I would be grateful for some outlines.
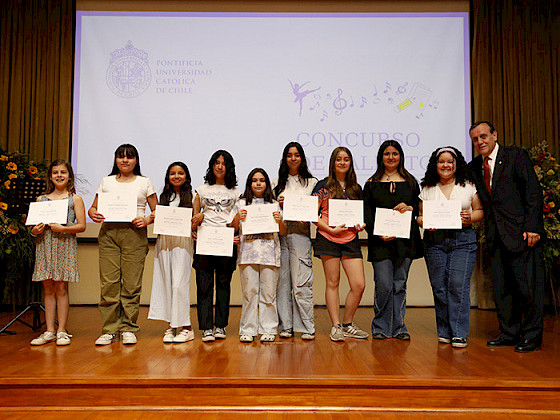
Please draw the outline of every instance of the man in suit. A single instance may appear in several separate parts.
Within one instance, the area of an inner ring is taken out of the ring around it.
[[[473,173],[479,196],[484,206],[487,243],[491,261],[496,308],[501,333],[498,337],[487,342],[488,347],[515,346],[515,352],[530,352],[541,349],[543,322],[543,296],[544,270],[542,244],[545,234],[543,220],[543,204],[542,191],[528,154],[525,150],[514,146],[506,147],[497,143],[497,131],[489,121],[478,121],[471,126],[469,133],[475,149],[480,155],[473,159],[469,165]]]

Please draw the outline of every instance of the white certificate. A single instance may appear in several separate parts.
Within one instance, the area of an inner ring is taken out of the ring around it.
[[[278,210],[278,205],[270,203],[271,204],[266,204],[250,205],[242,208],[248,212],[245,220],[242,224],[242,235],[265,233],[279,232],[279,225],[273,217],[273,212]]]
[[[202,255],[225,256],[233,256],[234,228],[224,227],[200,226],[197,231],[196,253]]]
[[[329,208],[328,212],[329,226],[338,226],[344,224],[348,227],[351,227],[360,224],[360,225],[364,224],[364,217],[363,200],[334,199],[329,199]]]
[[[98,194],[98,206],[97,211],[104,216],[106,222],[130,222],[137,217],[137,199],[134,192],[120,192],[116,193],[110,192]]]
[[[426,230],[428,228],[445,229],[462,229],[461,214],[461,202],[458,200],[427,200],[423,202],[423,226]]]
[[[401,213],[397,210],[382,208],[376,208],[374,228],[374,235],[409,239],[411,226],[412,212],[408,211]]]
[[[318,196],[297,195],[293,194],[291,195],[285,195],[283,205],[283,220],[290,221],[318,222]]]
[[[173,236],[190,237],[191,235],[191,230],[192,208],[191,208],[158,205],[156,207],[153,234],[161,234]]]
[[[26,225],[36,225],[40,223],[48,224],[51,223],[57,223],[63,225],[67,224],[68,206],[68,199],[61,199],[63,200],[58,200],[35,202],[30,203],[28,215],[26,221]]]

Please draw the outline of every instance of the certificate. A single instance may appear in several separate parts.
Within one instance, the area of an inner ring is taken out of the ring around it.
[[[373,233],[378,236],[396,237],[409,239],[411,226],[412,212],[408,211],[401,213],[396,210],[384,208],[376,208],[374,228]]]
[[[104,216],[106,222],[130,222],[137,217],[137,202],[136,195],[132,192],[117,192],[119,193],[110,192],[102,193],[98,193],[98,206],[97,211]]]
[[[461,214],[461,202],[458,200],[427,200],[422,202],[423,208],[423,226],[426,230],[428,228],[445,229],[462,229]]]
[[[329,208],[328,212],[329,226],[338,226],[344,224],[349,227],[364,223],[364,217],[363,200],[357,200],[335,199],[329,199]]]
[[[279,232],[279,225],[273,217],[273,212],[278,210],[278,204],[262,204],[246,206],[243,209],[247,211],[247,215],[245,221],[242,222],[242,235],[265,233]]]
[[[293,194],[291,195],[285,195],[283,205],[283,219],[287,221],[293,221],[318,222],[318,196],[297,195]]]
[[[225,256],[231,257],[233,253],[234,228],[225,227],[199,226],[197,233],[196,253],[202,255]]]
[[[57,223],[63,225],[67,224],[68,212],[68,200],[73,198],[68,199],[54,200],[50,201],[34,202],[30,203],[28,215],[26,221],[26,225],[36,225],[40,223],[48,224],[51,223]]]
[[[192,208],[191,208],[158,205],[157,204],[156,209],[153,233],[156,234],[161,234],[173,236],[190,237],[191,235],[191,230]]]

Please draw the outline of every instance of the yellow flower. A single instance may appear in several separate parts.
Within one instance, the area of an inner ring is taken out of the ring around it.
[[[0,157],[0,161],[7,161],[8,159],[8,157],[4,155],[1,155]]]
[[[11,184],[10,180],[6,180],[8,181],[5,181],[4,185],[6,189],[10,189],[10,182]]]
[[[548,203],[551,208],[555,207],[555,203],[553,202],[549,202],[551,203]]]
[[[555,172],[551,169],[549,170],[548,170],[546,174],[550,176],[555,174]]]
[[[38,169],[34,166],[30,166],[28,169],[28,171],[31,175],[35,175],[38,171]]]
[[[17,234],[19,230],[20,229],[16,226],[12,224],[9,226],[9,230],[11,234]]]
[[[17,170],[17,165],[13,162],[9,162],[6,166],[9,170],[13,171]]]
[[[5,210],[7,210],[8,206],[8,204],[3,202],[0,202],[0,209]]]
[[[552,161],[556,161],[556,159],[555,158],[551,156],[549,159]]]
[[[17,178],[17,174],[11,174],[7,177],[10,179],[12,179]]]

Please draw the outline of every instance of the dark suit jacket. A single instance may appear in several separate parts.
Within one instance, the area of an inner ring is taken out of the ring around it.
[[[543,201],[542,190],[527,152],[524,150],[514,146],[507,147],[500,145],[496,159],[492,180],[492,191],[489,195],[484,182],[483,169],[483,156],[476,156],[469,165],[472,171],[477,189],[484,208],[486,229],[488,245],[493,249],[495,239],[499,236],[506,249],[511,252],[520,252],[528,248],[527,241],[523,241],[523,231],[532,232],[541,234],[541,241],[545,236],[543,217]]]

